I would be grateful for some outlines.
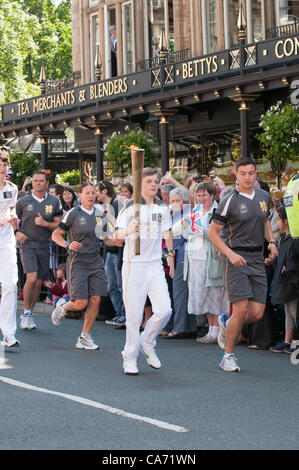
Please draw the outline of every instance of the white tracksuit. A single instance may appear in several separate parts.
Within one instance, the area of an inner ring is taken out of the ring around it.
[[[156,344],[156,338],[168,321],[172,312],[168,288],[162,264],[162,233],[171,230],[171,218],[167,205],[154,204],[150,207],[142,203],[140,219],[141,223],[140,234],[140,255],[136,256],[134,252],[134,234],[127,236],[124,250],[122,271],[123,297],[126,313],[126,342],[123,353],[127,359],[137,359],[139,348],[140,336],[139,332],[143,317],[145,303],[148,294],[152,305],[153,314],[146,324],[142,337],[143,344],[149,348],[153,348]],[[127,229],[134,215],[134,205],[129,205],[120,212],[116,222],[116,229]]]
[[[17,289],[18,275],[16,251],[16,242],[12,226],[7,222],[10,218],[11,210],[16,204],[18,189],[13,183],[7,182],[5,187],[0,192],[0,274],[1,292],[0,315],[0,328],[3,335],[15,335],[17,326],[16,321],[17,299]]]

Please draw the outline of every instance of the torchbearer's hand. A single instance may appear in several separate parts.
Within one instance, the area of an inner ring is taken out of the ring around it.
[[[140,226],[139,222],[135,219],[133,219],[129,225],[127,232],[127,236],[128,235],[132,233],[139,232],[140,230]]]

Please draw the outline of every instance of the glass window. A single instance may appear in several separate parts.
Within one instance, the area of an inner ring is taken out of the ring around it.
[[[91,81],[95,81],[95,59],[96,55],[97,47],[100,43],[100,34],[99,21],[98,14],[94,14],[89,16],[89,23],[90,51],[90,65],[91,77]]]
[[[130,3],[126,3],[122,5],[122,26],[123,48],[123,64],[124,70],[123,70],[125,74],[133,72],[133,29],[132,6],[131,1]]]
[[[145,42],[147,45],[147,49],[146,54],[148,58],[156,57],[159,46],[160,36],[163,27],[165,31],[166,39],[170,45],[170,49],[174,49],[174,43],[173,4],[173,0],[144,0],[145,14],[145,36],[146,34]]]
[[[89,0],[89,8],[95,7],[95,6],[99,5],[99,0]]]
[[[239,41],[238,36],[238,30],[237,26],[239,11],[239,0],[229,0],[229,12],[228,10],[229,18],[229,41],[230,47],[237,45],[238,45]]]
[[[252,3],[252,21],[253,37],[253,41],[257,42],[258,41],[262,40],[262,30],[261,9],[261,0],[253,0]]]
[[[217,51],[217,26],[216,19],[217,21],[216,14],[216,0],[208,0],[207,3],[207,9],[206,13],[207,17],[206,19],[207,29],[207,53],[209,53]]]
[[[279,0],[279,24],[282,25],[293,23],[297,21],[298,23],[299,19],[299,0]]]

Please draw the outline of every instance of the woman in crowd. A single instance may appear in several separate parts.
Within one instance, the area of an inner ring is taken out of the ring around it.
[[[170,192],[170,197],[173,225],[172,229],[174,241],[175,257],[175,268],[173,280],[173,306],[174,306],[172,330],[164,339],[178,339],[190,337],[196,337],[197,334],[196,319],[195,315],[189,315],[187,310],[188,300],[188,284],[184,277],[184,266],[185,248],[187,240],[182,235],[183,228],[182,219],[190,211],[189,196],[189,191],[185,188],[181,187],[177,187]]]
[[[185,280],[188,275],[188,286],[189,290],[188,309],[189,314],[198,315],[206,315],[208,320],[209,328],[208,333],[203,337],[198,338],[197,341],[203,343],[216,343],[219,329],[217,320],[217,316],[222,312],[229,312],[230,304],[225,288],[224,269],[224,259],[217,257],[216,250],[207,237],[208,230],[213,212],[217,205],[214,199],[216,193],[216,189],[214,185],[207,182],[199,183],[196,189],[196,198],[198,205],[193,209],[187,229],[186,222],[184,225],[188,242],[185,255]]]
[[[62,193],[61,202],[64,213],[76,206],[78,202],[76,193],[74,191],[71,187],[65,187]]]

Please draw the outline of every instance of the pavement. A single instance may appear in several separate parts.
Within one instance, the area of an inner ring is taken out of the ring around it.
[[[238,346],[236,352],[241,369],[241,373],[226,373],[218,369],[221,352],[218,345],[200,344],[193,339],[169,340],[158,337],[156,351],[162,363],[161,370],[154,370],[148,366],[142,353],[138,357],[139,376],[127,376],[123,374],[121,353],[125,340],[125,330],[117,330],[101,321],[96,322],[92,335],[100,347],[100,351],[83,351],[75,349],[75,344],[82,327],[82,320],[65,319],[59,327],[52,325],[50,315],[54,307],[39,303],[35,310],[37,329],[30,331],[18,330],[17,338],[21,341],[21,347],[6,349],[0,362],[0,397],[1,407],[0,450],[162,450],[166,451],[179,450],[185,451],[200,450],[290,450],[299,448],[298,407],[296,397],[299,392],[299,366],[292,363],[289,355],[250,350],[245,346]],[[19,302],[19,312],[23,308]]]

